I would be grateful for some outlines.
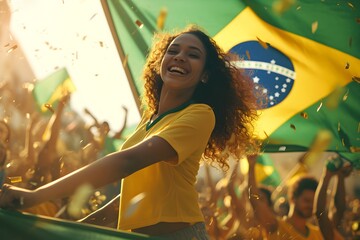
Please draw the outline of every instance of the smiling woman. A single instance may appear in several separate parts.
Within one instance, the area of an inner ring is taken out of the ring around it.
[[[104,15],[100,1],[48,1],[34,0],[30,2],[13,0],[9,2],[11,10],[11,33],[18,41],[37,79],[41,80],[60,68],[65,67],[68,71],[76,87],[76,91],[72,94],[71,107],[82,115],[88,123],[92,120],[83,112],[86,107],[102,121],[108,121],[114,131],[119,130],[123,121],[122,106],[129,108],[128,121],[129,125],[137,124],[140,118],[138,108],[133,97],[112,37]]]

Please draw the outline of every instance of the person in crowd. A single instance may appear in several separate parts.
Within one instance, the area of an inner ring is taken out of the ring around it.
[[[308,239],[310,240],[323,239],[322,235],[318,227],[312,224],[308,221],[313,215],[313,207],[315,192],[317,188],[318,182],[315,178],[309,175],[303,175],[298,177],[297,180],[292,182],[288,189],[289,210],[288,215],[283,218],[278,217],[273,210],[269,206],[266,198],[263,199],[257,184],[254,171],[257,155],[251,155],[247,157],[249,165],[248,183],[249,185],[249,198],[254,210],[255,216],[261,225],[266,231],[268,234],[267,239]]]
[[[345,239],[340,232],[343,232],[341,228],[341,220],[343,219],[344,213],[346,209],[346,201],[345,180],[350,174],[352,170],[352,164],[346,163],[339,169],[334,171],[330,170],[326,167],[324,167],[323,173],[318,186],[315,196],[315,211],[319,226],[321,231],[323,235],[326,240],[334,240],[332,239],[340,240]],[[332,198],[328,202],[328,190],[331,179],[335,179],[336,176],[336,179],[334,191],[331,191],[330,197]],[[328,204],[328,208],[326,207]]]
[[[111,136],[110,135],[110,131],[111,131],[109,123],[106,121],[100,123],[96,117],[92,114],[88,108],[84,108],[84,112],[92,118],[94,122],[93,124],[89,126],[87,130],[89,142],[82,148],[82,157],[84,163],[89,163],[104,155],[103,152],[106,142],[108,138],[117,139],[121,139],[123,136],[123,132],[126,127],[127,120],[128,114],[128,109],[123,105],[124,114],[124,118],[123,125],[120,130]]]
[[[217,164],[224,170],[228,170],[230,157],[237,159],[259,147],[253,138],[252,123],[258,116],[258,104],[253,81],[244,75],[242,70],[236,67],[229,56],[221,50],[211,38],[199,28],[192,26],[183,31],[172,33],[159,33],[145,65],[143,77],[144,81],[144,103],[142,119],[135,131],[125,142],[119,151],[109,154],[70,174],[33,190],[22,189],[9,185],[3,185],[0,196],[0,207],[5,208],[19,209],[32,206],[48,200],[61,198],[72,195],[82,186],[86,184],[96,188],[122,179],[120,200],[118,229],[126,231],[171,239],[208,239],[203,216],[198,204],[198,195],[195,185],[201,159],[211,164]]]
[[[37,186],[41,186],[45,184],[55,180],[59,178],[61,174],[62,160],[62,156],[59,152],[57,146],[58,148],[59,137],[61,129],[62,124],[62,118],[63,112],[70,99],[70,93],[64,93],[64,96],[60,100],[56,109],[49,121],[48,126],[44,134],[45,141],[38,154],[37,160],[35,164],[34,175],[32,181]]]
[[[7,158],[8,152],[8,148],[10,137],[10,129],[8,125],[5,121],[1,120],[0,123],[0,188],[5,181],[5,166]]]

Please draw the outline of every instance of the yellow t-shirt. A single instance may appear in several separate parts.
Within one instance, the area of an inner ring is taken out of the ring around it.
[[[215,125],[215,116],[212,110],[208,105],[187,103],[161,115],[155,121],[150,124],[148,118],[143,117],[139,125],[133,134],[126,141],[123,145],[122,150],[128,148],[146,139],[156,136],[163,138],[174,148],[178,155],[178,163],[173,163],[159,162],[136,172],[122,180],[121,191],[118,229],[123,230],[128,230],[151,225],[161,222],[187,222],[191,223],[205,221],[198,205],[198,194],[195,187],[196,178],[198,173],[200,160],[206,146],[209,138]]]
[[[308,223],[305,225],[307,226],[309,230],[309,235],[305,236],[301,234],[290,224],[284,219],[278,219],[278,227],[277,231],[269,235],[269,239],[272,240],[323,240],[323,237],[319,228],[316,226],[312,224]]]

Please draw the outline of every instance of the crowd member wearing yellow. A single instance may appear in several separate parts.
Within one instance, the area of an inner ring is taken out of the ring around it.
[[[289,207],[290,207],[288,215],[282,218],[278,217],[269,206],[265,199],[262,199],[259,189],[257,186],[254,170],[257,155],[252,155],[247,157],[249,164],[249,198],[254,211],[254,213],[262,228],[266,230],[267,234],[266,238],[272,240],[312,240],[323,239],[322,235],[318,227],[308,222],[308,221],[313,215],[313,209],[314,197],[318,182],[314,177],[308,175],[304,175],[300,177],[289,186],[288,191]]]
[[[254,90],[254,83],[232,64],[231,60],[205,32],[193,26],[181,32],[159,34],[146,63],[143,76],[145,82],[144,89],[144,113],[136,130],[126,141],[119,151],[105,156],[96,161],[57,180],[34,190],[26,190],[7,185],[2,188],[0,196],[0,208],[15,208],[28,207],[50,199],[60,198],[71,195],[83,184],[89,184],[93,187],[97,188],[122,179],[118,229],[155,236],[161,236],[166,239],[208,239],[203,216],[199,207],[195,184],[201,158],[210,163],[217,164],[224,169],[228,169],[230,156],[239,159],[246,153],[246,148],[253,149],[257,145],[252,139],[253,134],[251,124],[257,117],[257,101]]]
[[[341,240],[345,239],[341,233],[341,221],[343,217],[346,207],[345,178],[349,176],[352,171],[352,166],[349,164],[344,164],[342,167],[335,171],[332,171],[325,167],[316,192],[315,199],[315,211],[321,232],[326,240]],[[327,209],[327,199],[328,195],[327,191],[329,187],[330,181],[334,176],[336,179],[334,191],[331,191],[331,198],[329,202],[329,206]]]

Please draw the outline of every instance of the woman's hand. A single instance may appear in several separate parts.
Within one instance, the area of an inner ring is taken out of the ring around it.
[[[29,190],[6,184],[5,183],[0,191],[0,208],[13,209],[24,209],[36,205],[38,202],[36,191],[32,190]]]

